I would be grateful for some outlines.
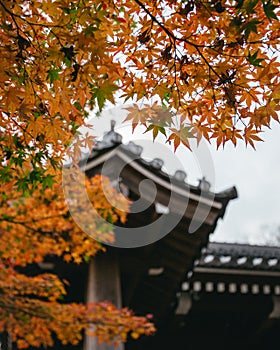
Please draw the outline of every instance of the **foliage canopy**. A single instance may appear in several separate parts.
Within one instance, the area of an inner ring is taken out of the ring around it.
[[[126,308],[118,309],[112,304],[108,302],[81,304],[77,303],[65,303],[64,298],[66,293],[65,282],[60,280],[55,274],[43,273],[33,276],[25,273],[23,268],[29,264],[41,263],[47,257],[60,257],[65,261],[79,264],[83,261],[87,262],[99,251],[104,249],[97,241],[92,239],[77,226],[68,211],[61,186],[57,182],[52,189],[37,189],[28,198],[23,198],[18,190],[10,191],[6,194],[4,188],[0,191],[0,291],[1,295],[0,308],[0,332],[7,331],[12,341],[17,343],[17,348],[26,348],[30,346],[52,346],[54,333],[63,344],[69,343],[76,344],[82,339],[83,330],[97,337],[101,341],[113,342],[126,341],[128,334],[137,339],[140,335],[153,333],[154,329],[153,325],[147,318],[136,316]],[[89,198],[96,211],[96,217],[91,220],[91,229],[95,237],[101,236],[103,241],[110,241],[114,238],[110,224],[105,225],[99,220],[100,216],[112,223],[118,220],[125,221],[129,203],[123,196],[110,187],[109,180],[97,176],[86,183]],[[107,200],[105,195],[107,191],[123,210],[115,209]],[[83,198],[76,197],[79,205],[83,205]],[[86,216],[87,212],[81,211],[80,215]]]
[[[215,140],[218,147],[229,141],[235,145],[239,138],[252,146],[260,139],[259,132],[270,125],[272,119],[278,120],[280,91],[279,80],[279,31],[279,0],[200,0],[176,1],[172,0],[143,2],[139,0],[113,0],[104,2],[99,0],[47,0],[21,1],[0,0],[0,31],[1,35],[0,56],[0,153],[3,160],[0,174],[2,182],[13,181],[19,189],[25,189],[40,179],[48,187],[52,181],[52,173],[43,166],[49,165],[54,168],[60,166],[64,152],[77,128],[83,124],[90,110],[96,108],[102,109],[107,101],[114,102],[116,96],[133,101],[154,97],[159,105],[163,105],[168,111],[160,112],[158,106],[147,106],[139,113],[136,106],[127,118],[132,120],[134,126],[143,124],[156,135],[161,131],[177,147],[182,141],[187,147],[190,136]],[[175,124],[171,113],[179,115],[179,123]],[[84,144],[92,145],[92,139],[86,138]]]

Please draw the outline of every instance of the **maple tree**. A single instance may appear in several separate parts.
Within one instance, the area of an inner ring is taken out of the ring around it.
[[[93,305],[91,310],[85,306],[58,304],[57,297],[64,292],[63,285],[54,277],[44,276],[28,279],[17,272],[16,266],[39,261],[50,252],[78,262],[85,256],[91,256],[101,247],[96,243],[88,246],[87,237],[78,233],[70,217],[64,217],[67,209],[59,194],[59,185],[54,185],[62,166],[65,153],[78,129],[85,124],[91,111],[102,110],[107,102],[115,103],[119,99],[135,103],[128,111],[127,120],[132,121],[133,130],[140,123],[156,137],[161,132],[176,148],[182,143],[189,148],[188,138],[193,137],[216,141],[217,147],[231,141],[235,146],[239,139],[252,146],[261,139],[259,133],[274,120],[278,121],[280,93],[279,56],[280,33],[279,18],[280,9],[278,0],[155,0],[148,2],[137,0],[56,0],[0,0],[0,160],[0,179],[3,184],[1,191],[1,265],[0,284],[4,294],[0,304],[1,314],[1,331],[9,323],[13,337],[18,340],[20,346],[51,344],[50,332],[54,331],[62,341],[78,341],[80,332],[85,326],[77,314],[84,315],[86,321],[95,323],[97,314],[115,318],[122,330],[114,328],[103,334],[105,339],[111,334],[125,338],[129,331],[138,328],[143,332],[150,332],[150,326],[139,328],[144,319],[133,318],[127,310],[118,310],[106,304]],[[92,147],[93,139],[88,136],[76,141],[68,154],[75,160],[80,154],[81,147]],[[67,322],[65,336],[61,331],[65,313],[73,320],[73,327]],[[136,102],[152,98],[157,102],[140,108]],[[104,234],[97,219],[94,231]],[[29,326],[38,330],[32,340]],[[58,233],[71,232],[67,241]],[[55,196],[55,201],[44,200],[44,196]],[[33,314],[35,304],[42,317]],[[111,212],[113,220],[123,215]],[[32,192],[32,197],[21,197]],[[42,219],[46,232],[42,231]],[[9,299],[12,285],[12,301]]]
[[[134,339],[143,334],[151,334],[154,330],[152,323],[145,317],[134,316],[132,312],[126,308],[118,309],[112,304],[107,302],[83,304],[73,303],[61,303],[61,298],[66,294],[65,285],[56,275],[45,273],[35,276],[28,276],[23,273],[22,268],[28,264],[41,263],[47,255],[60,257],[67,262],[79,263],[87,261],[99,251],[104,249],[98,241],[92,239],[77,226],[69,213],[61,186],[57,182],[51,190],[39,188],[30,196],[23,198],[20,192],[13,190],[7,194],[2,188],[0,199],[0,291],[1,295],[0,308],[0,332],[6,331],[10,334],[12,341],[17,342],[18,348],[25,348],[29,346],[52,346],[54,333],[63,344],[69,343],[76,344],[82,339],[82,333],[85,329],[91,334],[98,337],[100,341],[114,342],[125,341],[129,333]],[[95,238],[100,235],[103,241],[112,241],[113,237],[112,228],[108,222],[125,221],[128,210],[129,202],[125,197],[111,188],[109,180],[100,176],[96,176],[90,180],[86,180],[86,186],[89,198],[96,210],[96,217],[91,218],[91,229]],[[106,191],[110,191],[111,198],[117,202],[120,209],[116,209],[107,200]],[[79,206],[83,205],[83,200],[76,191],[76,199]],[[107,224],[100,221],[100,216],[106,218]],[[87,212],[81,211],[80,215],[86,216]],[[75,191],[75,185],[71,184],[71,190]],[[95,325],[94,329],[88,328]]]
[[[137,106],[128,116],[134,127],[139,123],[145,125],[155,136],[161,131],[176,148],[182,141],[187,147],[189,136],[217,141],[217,147],[231,141],[234,145],[239,139],[252,146],[260,139],[259,132],[270,125],[272,119],[278,120],[280,88],[279,83],[279,0],[172,0],[144,2],[140,0],[113,0],[105,2],[97,0],[20,1],[0,0],[0,30],[1,34],[0,57],[1,70],[0,75],[0,150],[3,161],[0,174],[2,182],[12,181],[20,189],[25,189],[40,180],[50,186],[53,178],[50,169],[60,167],[63,155],[77,129],[86,122],[86,118],[92,109],[102,109],[108,100],[114,103],[116,96],[128,101],[156,98],[158,106],[145,106],[139,114]],[[89,136],[82,141],[87,145],[93,144]],[[175,113],[180,119],[177,125],[172,117]],[[161,113],[158,107],[162,105],[166,110]]]

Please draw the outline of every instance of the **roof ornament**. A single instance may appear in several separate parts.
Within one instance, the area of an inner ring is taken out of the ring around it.
[[[208,182],[204,176],[203,175],[202,179],[199,180],[199,184],[198,186],[202,192],[203,191],[208,192],[210,189],[211,185],[209,181]]]
[[[122,135],[116,132],[115,129],[116,122],[115,120],[111,120],[111,127],[109,132],[105,132],[102,140],[98,142],[97,141],[97,146],[93,148],[99,150],[112,147],[122,143]]]
[[[116,121],[115,120],[111,120],[111,132],[114,132],[115,127],[116,123]]]
[[[130,152],[140,157],[143,150],[143,147],[139,145],[138,145],[131,141],[129,141],[129,143],[123,147],[126,149]]]
[[[181,170],[176,170],[176,171],[173,177],[174,177],[174,179],[178,180],[176,181],[184,182],[187,176],[186,172],[185,172]]]
[[[164,162],[162,159],[158,158],[154,158],[150,163],[150,164],[153,168],[157,170],[161,170],[162,166],[163,166]]]

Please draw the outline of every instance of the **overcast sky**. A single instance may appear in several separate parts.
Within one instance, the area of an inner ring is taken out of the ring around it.
[[[200,152],[196,151],[192,153],[183,147],[179,147],[174,157],[165,151],[166,146],[163,139],[153,145],[150,136],[142,134],[143,130],[139,129],[132,135],[130,126],[125,126],[119,123],[124,119],[124,114],[121,109],[114,108],[106,111],[98,121],[94,118],[95,135],[101,135],[110,129],[110,120],[114,118],[117,122],[116,131],[122,134],[124,143],[131,140],[144,146],[143,156],[149,159],[156,157],[162,158],[165,162],[164,170],[172,174],[179,168],[184,169],[187,173],[187,179],[190,184],[198,185],[198,179],[205,175],[212,184],[212,190],[218,192],[235,185],[238,192],[238,198],[230,202],[223,220],[220,221],[215,232],[211,237],[211,241],[236,242],[243,243],[260,244],[269,243],[267,231],[273,230],[280,222],[280,156],[279,152],[280,146],[280,126],[274,122],[271,130],[267,129],[262,135],[265,142],[259,142],[256,146],[256,151],[247,147],[242,143],[235,148],[230,145],[226,145],[225,149],[217,149],[205,142]],[[265,226],[272,228],[267,230]]]
[[[280,144],[279,131],[279,125],[275,123],[271,129],[263,133],[262,137],[266,142],[256,144],[256,151],[241,144],[235,149],[234,147],[226,147],[226,149],[217,151],[211,147],[211,152],[215,166],[216,176],[216,188],[220,190],[232,184],[237,187],[239,198],[231,202],[226,213],[224,220],[220,222],[215,234],[212,236],[212,240],[236,242],[263,243],[268,239],[265,226],[269,226],[271,230],[280,223],[279,213],[280,213],[280,162],[279,148]]]
[[[219,241],[246,242],[258,244],[264,243],[268,239],[267,235],[267,231],[264,226],[269,226],[271,232],[280,222],[280,156],[279,152],[280,146],[280,126],[273,122],[272,129],[264,132],[262,136],[265,142],[258,143],[255,151],[241,144],[236,148],[227,146],[225,150],[216,151],[211,147],[211,153],[214,161],[216,173],[216,184],[218,189],[222,189],[228,185],[233,184],[237,187],[239,198],[231,202],[229,206],[223,222],[220,222],[219,226],[212,238]]]

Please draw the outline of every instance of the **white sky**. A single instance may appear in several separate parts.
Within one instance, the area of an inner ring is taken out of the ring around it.
[[[124,118],[124,114],[121,109],[115,107],[112,109],[104,112],[100,119],[93,118],[95,127],[93,135],[101,135],[110,129],[110,120],[117,120],[116,131],[123,135],[123,144],[131,140],[136,143],[144,145],[144,151],[143,156],[149,159],[157,157],[163,159],[165,163],[164,170],[171,174],[177,169],[184,169],[187,174],[187,181],[192,184],[197,185],[198,179],[205,175],[212,184],[212,190],[218,192],[235,185],[238,192],[238,198],[230,202],[223,220],[220,220],[215,232],[211,237],[211,241],[235,242],[257,244],[268,244],[269,240],[264,230],[264,226],[276,227],[280,222],[280,132],[280,127],[277,123],[273,123],[271,130],[267,129],[261,136],[265,142],[259,142],[256,146],[256,151],[242,143],[235,148],[229,144],[223,149],[216,150],[215,146],[204,143],[204,149],[201,156],[196,152],[191,152],[184,147],[179,147],[174,157],[164,151],[166,147],[163,139],[158,143],[152,144],[150,135],[142,135],[143,129],[131,134],[131,126],[125,126],[120,123]],[[212,165],[215,173],[211,169]]]
[[[239,198],[230,203],[223,222],[220,223],[215,233],[212,237],[213,240],[236,242],[248,242],[252,244],[261,244],[268,243],[265,230],[263,226],[269,226],[272,228],[280,224],[280,156],[279,152],[280,146],[280,126],[274,122],[271,130],[266,130],[262,136],[265,142],[261,142],[256,145],[256,151],[241,144],[235,149],[232,147],[228,147],[224,150],[215,151],[214,147],[211,151],[215,163],[217,189],[221,189],[229,185],[233,184],[237,187]]]

